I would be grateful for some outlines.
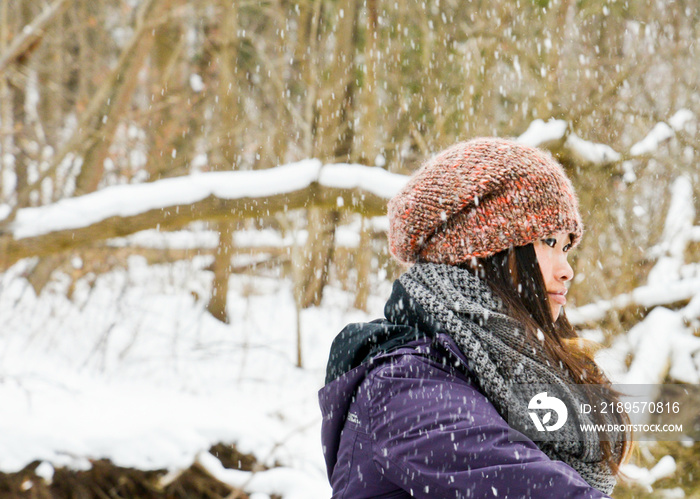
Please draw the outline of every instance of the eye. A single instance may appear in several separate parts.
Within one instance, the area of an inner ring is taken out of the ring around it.
[[[557,242],[555,238],[547,238],[542,240],[543,243],[552,248],[554,248],[555,247]]]
[[[563,252],[568,252],[572,247],[572,243],[569,243],[565,245],[563,249]]]

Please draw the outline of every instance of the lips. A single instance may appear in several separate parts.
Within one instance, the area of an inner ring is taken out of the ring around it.
[[[560,305],[564,306],[566,303],[566,298],[565,296],[567,291],[565,289],[564,291],[558,292],[548,292],[551,301]]]

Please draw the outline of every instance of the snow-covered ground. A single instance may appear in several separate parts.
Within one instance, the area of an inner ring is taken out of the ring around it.
[[[233,320],[229,326],[216,321],[205,311],[210,275],[200,269],[208,263],[204,257],[169,265],[148,266],[141,257],[132,257],[126,270],[116,270],[98,277],[92,286],[81,280],[67,299],[67,281],[55,280],[37,297],[28,282],[19,276],[28,262],[21,262],[0,276],[0,452],[0,472],[16,472],[34,460],[44,461],[39,470],[50,477],[53,467],[89,468],[89,459],[106,458],[125,468],[182,470],[197,461],[217,477],[263,497],[273,494],[302,498],[329,497],[320,442],[320,416],[316,391],[322,386],[327,355],[333,337],[346,323],[379,316],[383,302],[375,298],[369,316],[351,308],[353,296],[329,286],[322,306],[301,312],[304,368],[296,368],[296,313],[288,280],[232,275],[229,308]],[[225,469],[206,451],[217,442],[234,443],[241,452],[252,453],[266,465],[282,465],[256,474]]]
[[[145,470],[166,469],[176,473],[196,462],[220,480],[253,493],[255,499],[278,495],[287,498],[320,498],[330,496],[321,449],[317,391],[322,385],[331,340],[346,323],[379,318],[391,284],[386,281],[373,282],[368,314],[352,308],[354,296],[331,285],[326,288],[322,306],[301,312],[303,368],[296,367],[297,317],[289,281],[279,278],[232,275],[229,299],[230,325],[216,321],[205,310],[212,275],[206,269],[212,256],[200,256],[188,261],[149,266],[143,257],[131,256],[127,268],[79,280],[72,286],[67,276],[56,275],[38,297],[22,275],[32,262],[22,260],[0,276],[0,472],[15,472],[37,460],[42,461],[36,472],[50,481],[55,466],[83,470],[95,459],[109,459],[117,465]],[[700,371],[700,341],[691,334],[700,316],[700,294],[685,307],[675,311],[659,307],[597,358],[616,382],[660,382],[669,363],[673,378],[696,384]],[[213,246],[215,237],[209,232],[165,234],[148,231],[112,242],[118,246],[180,247]],[[216,443],[234,443],[239,451],[252,454],[271,469],[255,473],[226,469],[207,450]],[[645,487],[671,472],[669,455],[659,469],[629,467],[629,475]],[[241,235],[250,246],[287,244],[264,231]],[[348,226],[338,244],[357,245],[356,228]],[[569,311],[572,317],[584,318],[591,313],[585,308]],[[698,280],[678,271],[678,285]],[[664,287],[654,283],[653,298],[665,294]],[[607,303],[591,305],[596,313],[613,305]],[[636,360],[629,367],[625,363],[626,357],[633,352]],[[684,299],[695,295],[694,287]],[[588,331],[593,338],[601,331]]]

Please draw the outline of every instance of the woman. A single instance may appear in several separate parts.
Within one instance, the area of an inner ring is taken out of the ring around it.
[[[612,491],[618,467],[629,446],[626,433],[581,432],[579,423],[626,423],[625,415],[580,415],[574,409],[596,397],[615,401],[607,379],[587,353],[563,313],[568,283],[574,275],[566,256],[580,241],[583,229],[574,189],[558,163],[542,151],[507,140],[484,138],[454,145],[428,161],[389,203],[391,253],[400,261],[415,264],[396,281],[385,309],[385,319],[347,326],[334,341],[329,360],[325,387],[319,393],[324,418],[322,440],[334,498],[405,497],[438,498],[521,497],[604,497]],[[558,411],[554,422],[535,406],[555,394],[569,409]]]

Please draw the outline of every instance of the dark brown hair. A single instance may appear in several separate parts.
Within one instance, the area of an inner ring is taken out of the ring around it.
[[[502,251],[489,257],[473,260],[471,265],[463,265],[486,281],[494,292],[503,302],[511,316],[525,326],[528,334],[523,335],[523,349],[536,343],[544,346],[545,352],[554,368],[569,373],[575,383],[580,384],[587,395],[602,398],[606,402],[617,402],[619,394],[612,389],[610,382],[592,358],[592,353],[584,341],[579,339],[578,335],[567,319],[563,311],[555,322],[552,319],[546,287],[537,259],[534,246],[529,244]],[[613,443],[601,435],[601,450],[603,460],[616,475],[619,471],[619,466],[629,454],[631,446],[631,435],[623,434],[621,442],[613,449]],[[613,414],[618,418],[617,424],[629,424],[629,418],[625,412]],[[602,423],[602,416],[595,413],[594,417]],[[544,335],[544,341],[539,341],[538,336]]]

